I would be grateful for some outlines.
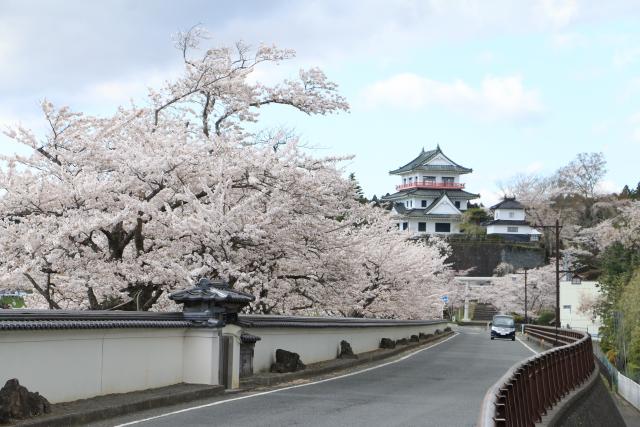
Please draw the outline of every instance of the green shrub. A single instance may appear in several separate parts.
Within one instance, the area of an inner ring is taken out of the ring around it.
[[[3,296],[1,297],[0,298],[0,307],[15,308],[24,308],[25,306],[24,301],[22,297],[8,296]]]
[[[555,313],[552,311],[548,310],[543,310],[545,311],[541,311],[534,323],[538,325],[549,326],[550,322],[555,318]]]

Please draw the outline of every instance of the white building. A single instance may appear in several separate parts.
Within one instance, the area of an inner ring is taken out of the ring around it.
[[[479,195],[464,191],[465,184],[460,181],[460,175],[471,173],[473,170],[457,164],[447,157],[438,146],[435,150],[426,151],[423,149],[420,155],[407,164],[395,170],[388,172],[392,175],[398,175],[401,180],[400,184],[396,186],[397,193],[384,195],[381,200],[393,203],[392,212],[396,217],[401,228],[412,233],[442,234],[459,233],[462,214],[468,207],[469,200],[478,199]]]
[[[530,241],[538,241],[541,233],[530,226],[525,217],[525,207],[514,198],[509,198],[505,197],[504,200],[490,208],[493,211],[494,219],[483,224],[487,227],[487,234],[495,234],[500,235],[509,240]]]
[[[582,281],[578,278],[574,276],[573,280],[560,282],[560,316],[561,326],[589,332],[593,336],[598,336],[599,329],[602,324],[600,318],[591,311],[580,310],[581,305],[588,305],[599,298],[601,294],[597,281]]]

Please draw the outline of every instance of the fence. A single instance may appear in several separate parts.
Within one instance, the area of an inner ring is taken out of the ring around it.
[[[560,346],[541,353],[515,365],[493,386],[487,391],[482,406],[478,425],[483,427],[494,426],[532,426],[541,420],[543,415],[571,391],[587,380],[594,371],[594,363],[591,339],[589,335],[578,331],[548,327],[527,325],[524,332],[538,338],[556,343]]]
[[[637,409],[640,410],[640,384],[636,383],[622,374],[618,372],[617,377],[618,394],[620,395]]]
[[[593,348],[595,359],[599,367],[600,372],[606,379],[608,383],[610,388],[615,390],[617,388],[618,380],[618,372],[617,370],[602,351],[599,346],[600,345],[595,345]]]
[[[618,394],[621,396],[637,409],[640,410],[640,385],[621,373],[611,364],[606,356],[598,346],[594,346],[594,355],[600,369],[600,371],[608,381],[610,388],[617,390]]]

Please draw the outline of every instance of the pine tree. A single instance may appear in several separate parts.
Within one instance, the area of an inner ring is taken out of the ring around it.
[[[622,190],[618,197],[620,199],[628,199],[633,197],[633,192],[630,190],[628,185],[625,185]]]
[[[357,180],[355,176],[355,173],[351,172],[349,176],[349,179],[352,183],[356,196],[356,200],[359,202],[364,204],[369,202],[367,198],[364,195],[363,189],[362,188]]]

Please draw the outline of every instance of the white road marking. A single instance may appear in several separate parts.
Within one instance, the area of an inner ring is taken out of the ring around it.
[[[517,340],[524,346],[535,354],[538,354],[539,352],[535,350],[522,341],[520,338],[516,337]]]
[[[322,383],[348,377],[356,375],[383,367],[403,361],[421,352],[437,346],[459,335],[456,331],[453,336],[428,347],[415,351],[396,360],[358,371],[330,378],[308,383],[291,386],[269,391],[257,393],[210,403],[170,412],[163,414],[126,423],[113,426],[116,427],[123,427],[137,424],[165,417],[203,408],[215,406],[230,402],[236,401],[283,391]]]

